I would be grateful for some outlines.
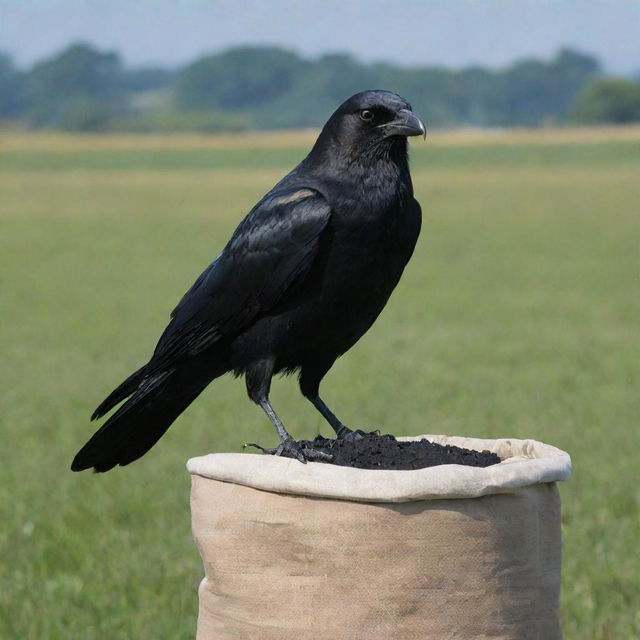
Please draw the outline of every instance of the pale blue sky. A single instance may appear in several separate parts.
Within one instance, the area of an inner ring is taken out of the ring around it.
[[[548,58],[563,44],[597,55],[611,72],[626,73],[640,70],[640,1],[634,0],[339,0],[310,1],[275,0],[0,0],[0,50],[9,51],[21,67],[65,47],[70,41],[83,40],[121,53],[127,65],[156,64],[178,66],[205,52],[219,51],[232,45],[251,43],[284,45],[310,57],[331,51],[347,51],[364,61],[389,61],[406,65],[441,65],[455,67],[478,64],[497,68],[524,56]]]

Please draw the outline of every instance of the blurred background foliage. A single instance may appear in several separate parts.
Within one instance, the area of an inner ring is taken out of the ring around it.
[[[411,100],[416,111],[433,127],[526,127],[583,123],[624,123],[640,121],[640,80],[606,77],[597,58],[571,49],[561,49],[551,61],[523,60],[497,71],[476,66],[456,71],[439,67],[400,67],[384,63],[364,64],[347,54],[333,53],[314,59],[305,59],[294,52],[274,46],[243,46],[204,56],[179,69],[125,67],[118,53],[101,51],[87,44],[77,43],[25,70],[18,70],[8,54],[0,54],[0,123],[10,127],[75,131],[103,131],[156,132],[187,131],[210,133],[225,131],[318,127],[347,95],[369,88],[383,88],[395,91]]]

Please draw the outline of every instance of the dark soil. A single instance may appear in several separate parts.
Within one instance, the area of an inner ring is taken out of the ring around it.
[[[478,467],[486,467],[499,463],[500,459],[496,454],[486,450],[481,452],[453,446],[436,444],[425,439],[417,441],[398,441],[391,435],[364,434],[360,439],[353,440],[345,439],[328,439],[318,436],[312,441],[298,441],[303,448],[324,452],[332,456],[331,460],[318,459],[314,461],[365,469],[412,470],[446,464],[455,464]]]

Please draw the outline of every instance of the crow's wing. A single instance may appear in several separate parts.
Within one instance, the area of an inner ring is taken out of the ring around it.
[[[330,207],[319,193],[309,188],[285,189],[281,188],[263,199],[244,219],[221,254],[200,276],[172,312],[172,319],[159,341],[150,364],[155,368],[165,366],[184,357],[198,354],[222,338],[232,338],[280,301],[284,294],[305,276],[318,251],[320,236],[330,217]]]

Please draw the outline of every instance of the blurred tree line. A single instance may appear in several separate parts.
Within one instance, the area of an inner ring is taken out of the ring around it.
[[[402,68],[387,64],[363,64],[346,54],[330,54],[311,61],[293,52],[270,46],[234,48],[218,54],[205,56],[178,70],[155,68],[126,69],[117,53],[100,51],[86,44],[76,44],[24,71],[17,70],[8,55],[0,54],[0,120],[38,128],[51,128],[72,131],[190,131],[207,132],[310,127],[318,127],[341,101],[355,92],[370,88],[386,88],[407,97],[430,127],[478,126],[485,127],[534,126],[574,122],[595,123],[640,121],[640,82],[605,77],[596,58],[564,48],[551,61],[522,60],[499,72],[476,67],[459,70],[431,67]]]

